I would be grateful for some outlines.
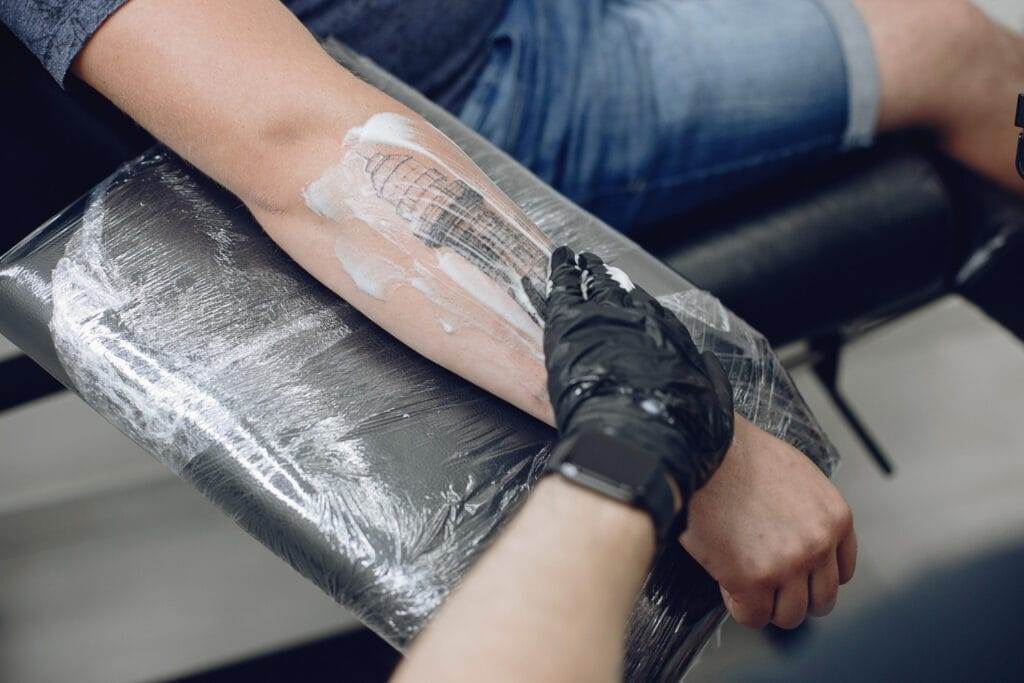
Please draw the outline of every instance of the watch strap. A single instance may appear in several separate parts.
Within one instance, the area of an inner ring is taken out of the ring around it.
[[[685,526],[685,510],[677,512],[675,508],[675,495],[669,482],[667,469],[659,456],[636,447],[623,438],[602,432],[587,432],[567,437],[557,445],[546,467],[546,472],[557,473],[573,483],[628,505],[646,510],[653,520],[660,544],[677,536]]]

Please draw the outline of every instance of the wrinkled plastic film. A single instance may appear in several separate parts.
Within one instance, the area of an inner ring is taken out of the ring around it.
[[[699,349],[715,352],[733,381],[736,410],[758,426],[797,447],[830,474],[840,460],[837,452],[822,431],[765,337],[730,312],[710,293],[701,291],[630,240],[575,205],[504,152],[415,91],[378,69],[371,61],[356,54],[338,42],[330,39],[324,46],[331,55],[351,71],[423,115],[430,122],[461,147],[504,193],[557,245],[566,244],[578,252],[591,251],[601,256],[605,261],[621,268],[669,309],[677,313],[690,330]]]
[[[251,533],[398,647],[408,644],[523,497],[544,464],[552,431],[405,348],[299,269],[262,232],[237,201],[170,154],[157,149],[129,165],[0,261],[0,298],[3,332],[69,383],[97,411],[218,504]],[[462,147],[553,241],[598,252],[630,274],[684,320],[698,345],[716,352],[733,381],[737,411],[805,452],[828,472],[837,458],[765,340],[705,293],[697,291],[644,252],[539,182],[512,160],[372,66],[341,53],[347,64],[424,114]],[[716,585],[678,548],[670,548],[656,563],[631,621],[626,672],[635,680],[678,679],[723,615]]]

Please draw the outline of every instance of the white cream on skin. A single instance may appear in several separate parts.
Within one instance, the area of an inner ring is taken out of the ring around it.
[[[541,341],[541,330],[521,307],[509,301],[509,295],[499,288],[488,278],[459,255],[452,253],[442,253],[438,255],[439,269],[483,305],[499,314],[511,325],[529,337]]]
[[[389,112],[382,112],[374,115],[361,126],[350,129],[343,140],[343,147],[352,148],[374,145],[404,149],[411,153],[428,158],[465,182],[482,195],[487,196],[492,207],[510,224],[522,225],[524,221],[511,201],[502,195],[495,197],[472,181],[471,160],[463,154],[461,159],[444,160],[422,145],[416,123],[401,114]],[[339,208],[332,181],[342,178],[341,167],[344,163],[344,158],[341,164],[328,168],[319,178],[304,189],[303,196],[308,206],[317,214],[338,221]],[[532,230],[523,230],[542,251],[551,252],[551,245]],[[441,132],[434,129],[435,133],[447,139]],[[452,143],[453,149],[459,149]]]
[[[490,205],[510,224],[523,226],[525,221],[514,204],[500,192],[497,196],[472,182],[474,162],[436,128],[431,130],[449,142],[461,157],[454,159],[443,159],[424,146],[416,123],[401,114],[389,112],[382,112],[374,115],[361,126],[348,130],[343,143],[350,146],[367,145],[379,145],[402,148],[412,153],[431,159],[439,166],[465,182],[482,195],[488,198]],[[551,245],[536,230],[526,227],[523,232],[542,251],[551,252]]]
[[[387,259],[363,249],[352,241],[339,239],[335,245],[335,254],[341,265],[359,290],[378,300],[386,300],[386,295],[393,286],[403,283],[406,279],[406,273],[403,269]]]
[[[433,188],[409,184],[395,173],[387,177],[386,189],[376,188],[367,173],[367,163],[377,155],[405,152],[430,159],[450,177],[457,178],[487,198],[488,206],[510,224],[518,227],[546,255],[551,246],[516,214],[517,208],[500,193],[484,193],[469,181],[468,163],[445,161],[422,145],[417,124],[400,114],[380,112],[345,135],[341,162],[331,167],[302,191],[307,206],[320,216],[341,224],[353,216],[367,225],[412,262],[412,267],[370,250],[359,240],[351,238],[348,230],[336,237],[335,256],[358,290],[382,302],[398,287],[411,286],[447,313],[440,327],[448,334],[464,327],[475,327],[494,337],[496,332],[467,319],[462,300],[467,295],[506,321],[532,356],[541,357],[542,330],[527,311],[535,312],[517,273],[503,263],[492,264],[503,271],[512,284],[508,290],[450,248],[427,249],[413,233],[414,226],[395,212],[402,210],[411,211],[406,204],[416,202],[414,209],[447,212],[461,209]]]

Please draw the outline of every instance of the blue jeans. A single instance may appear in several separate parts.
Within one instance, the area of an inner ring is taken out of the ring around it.
[[[549,184],[619,229],[629,232],[665,221],[683,211],[808,160],[871,143],[880,99],[879,76],[866,26],[850,0],[511,0],[508,12],[491,37],[488,61],[460,111],[462,120],[521,161]]]

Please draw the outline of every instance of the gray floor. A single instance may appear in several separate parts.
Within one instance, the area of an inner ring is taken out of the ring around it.
[[[67,394],[0,416],[0,681],[148,682],[351,627],[353,619],[76,400]],[[897,462],[898,476],[887,481],[878,474],[809,373],[796,372],[798,383],[846,459],[837,481],[854,508],[861,544],[859,572],[832,618],[814,621],[814,629],[836,628],[856,608],[898,589],[921,569],[973,554],[984,548],[1024,538],[1024,354],[1024,349],[967,305],[951,298],[855,344],[848,355],[842,379],[847,393]],[[687,680],[711,682],[736,665],[778,655],[762,637],[729,624]],[[1008,23],[1024,27],[1021,0],[985,0],[981,3]],[[0,358],[12,351],[0,337]]]

